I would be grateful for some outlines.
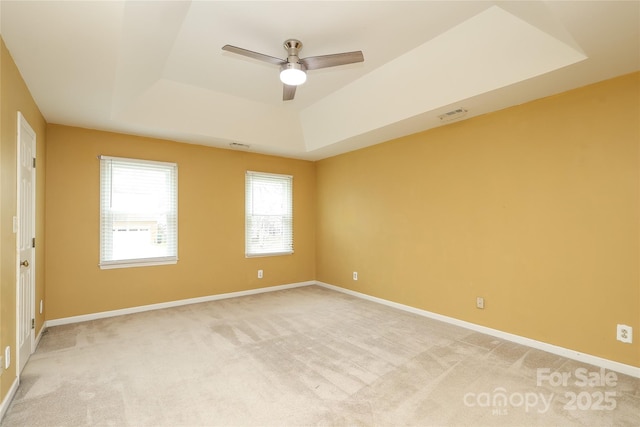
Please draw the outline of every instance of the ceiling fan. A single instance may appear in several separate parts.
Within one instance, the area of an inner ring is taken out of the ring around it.
[[[287,57],[285,60],[278,58],[230,45],[226,45],[222,47],[223,50],[280,66],[281,67],[280,78],[284,85],[283,92],[283,100],[285,101],[294,99],[297,86],[303,84],[306,80],[306,71],[361,62],[365,61],[362,51],[357,51],[302,58],[298,57],[303,45],[299,40],[293,39],[289,39],[284,42],[284,47],[287,52]]]

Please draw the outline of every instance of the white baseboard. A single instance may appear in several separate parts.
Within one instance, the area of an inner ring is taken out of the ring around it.
[[[69,324],[136,313],[167,308],[212,301],[276,291],[317,284],[315,281],[302,282],[248,290],[207,296],[180,300],[128,308],[82,315],[56,319],[49,320],[45,322],[45,327],[49,327]]]
[[[10,405],[17,391],[19,384],[19,379],[20,378],[16,377],[13,382],[8,392],[0,405],[0,422],[3,418]]]
[[[46,324],[42,324],[44,325],[40,328],[39,332],[34,341],[34,346],[32,350],[32,352],[35,352],[39,344],[43,334],[46,329]]]
[[[318,281],[308,281],[296,283],[262,288],[181,300],[89,314],[45,321],[45,327],[56,326],[130,314],[173,307],[237,297],[313,285],[320,286],[374,302],[382,304],[412,313],[451,324],[534,348],[554,354],[628,375],[633,377],[640,378],[640,368],[547,343],[454,318],[383,299]],[[44,327],[38,337],[39,340]]]
[[[595,356],[521,336],[487,327],[450,317],[394,302],[325,283],[316,281],[317,285],[374,302],[382,304],[412,313],[448,323],[468,329],[541,350],[554,354],[628,375],[633,377],[640,378],[640,368],[633,366]]]

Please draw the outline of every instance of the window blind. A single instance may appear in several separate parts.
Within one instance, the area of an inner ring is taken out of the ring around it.
[[[293,253],[293,207],[292,192],[293,176],[246,171],[246,201],[245,206],[246,210],[245,249],[246,257],[290,254]]]
[[[101,185],[100,190],[101,209],[100,220],[100,268],[109,268],[174,263],[177,261],[177,164],[142,160],[100,156]]]

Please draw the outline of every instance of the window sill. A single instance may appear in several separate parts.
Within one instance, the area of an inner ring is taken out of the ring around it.
[[[246,259],[247,258],[264,257],[274,256],[291,255],[295,252],[291,251],[285,251],[283,252],[277,252],[263,253],[249,254],[245,254]]]
[[[156,266],[161,265],[170,265],[177,264],[178,259],[175,257],[169,257],[165,258],[139,259],[134,260],[130,260],[112,261],[104,262],[99,264],[100,269],[104,270],[109,269],[129,268],[138,267]]]

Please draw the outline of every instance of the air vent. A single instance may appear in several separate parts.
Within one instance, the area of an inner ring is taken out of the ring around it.
[[[238,149],[249,149],[251,145],[239,143],[233,142],[229,144],[230,146],[230,147]]]
[[[467,110],[463,108],[459,108],[454,110],[450,111],[438,116],[441,122],[448,122],[452,121],[457,120],[463,117],[467,114]]]

